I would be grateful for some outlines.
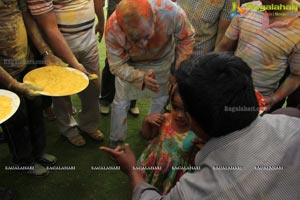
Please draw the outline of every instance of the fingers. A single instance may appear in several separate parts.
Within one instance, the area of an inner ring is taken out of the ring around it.
[[[90,80],[94,80],[98,78],[98,75],[96,74],[89,74],[88,79]]]
[[[118,155],[121,153],[116,150],[117,149],[112,149],[108,147],[103,146],[102,145],[99,149],[103,151],[106,151],[107,152],[114,157],[118,156]]]
[[[157,80],[150,78],[146,78],[145,81],[147,88],[155,92],[158,92],[159,90],[159,85],[157,81]]]
[[[156,114],[154,115],[148,119],[149,122],[154,125],[160,127],[158,126],[162,126],[161,125],[164,120],[164,116],[160,114]]]
[[[123,148],[125,152],[131,152],[131,150],[128,144],[129,143],[126,143]]]
[[[151,69],[147,71],[145,75],[144,82],[147,88],[152,91],[154,92],[158,92],[159,90],[159,86],[158,82],[155,78],[154,70]]]

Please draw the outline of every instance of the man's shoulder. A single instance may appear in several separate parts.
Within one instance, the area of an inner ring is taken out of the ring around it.
[[[182,8],[177,4],[177,3],[170,0],[148,0],[154,10],[163,12],[164,14],[169,13],[175,13]]]
[[[296,134],[300,134],[300,119],[295,117],[291,117],[286,115],[280,114],[267,114],[262,117],[261,118],[262,122],[261,125],[264,129],[265,134],[270,134],[275,137],[280,138],[282,142],[284,141],[288,142],[290,137],[291,138]]]

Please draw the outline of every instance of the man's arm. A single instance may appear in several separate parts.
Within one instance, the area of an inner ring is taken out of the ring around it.
[[[42,9],[43,13],[39,14],[36,14],[36,7],[34,3],[32,2],[27,1],[32,15],[34,16],[38,25],[43,32],[53,52],[66,63],[70,65],[70,66],[79,70],[87,74],[89,74],[88,73],[82,65],[78,61],[68,45],[62,34],[58,28],[55,14],[53,10],[53,5],[51,1],[42,2],[38,2],[43,4],[42,5],[46,4],[45,9]]]
[[[19,82],[15,79],[5,70],[0,65],[0,83],[4,85],[6,89],[13,91],[18,92],[27,96],[28,97],[38,96],[40,94],[37,92],[36,91],[40,89],[26,83],[21,83]]]
[[[290,68],[290,73],[289,75],[284,81],[274,94],[270,97],[265,98],[265,101],[267,109],[270,109],[273,105],[286,97],[296,90],[299,89],[300,85],[300,43],[297,43],[294,48],[290,54],[287,60],[288,60],[289,70]]]
[[[215,46],[221,41],[224,36],[225,33],[227,29],[230,24],[231,20],[231,15],[230,17],[232,10],[232,6],[234,2],[237,6],[238,5],[240,4],[240,0],[225,0],[223,8],[220,13],[218,25],[218,32],[217,34]]]
[[[215,51],[234,51],[237,43],[237,40],[234,40],[230,39],[225,35],[222,39],[217,45],[215,48]]]
[[[26,29],[27,33],[33,44],[41,55],[43,55],[43,59],[45,60],[45,64],[48,65],[55,65],[66,66],[66,64],[61,61],[58,57],[54,56],[47,43],[45,42],[43,37],[35,21],[27,9],[22,11],[22,15]]]
[[[99,33],[98,38],[99,42],[101,42],[103,36],[104,28],[104,15],[103,8],[105,4],[105,1],[103,0],[94,0],[94,4],[95,10],[98,20],[98,22],[95,28],[96,33]]]
[[[220,18],[218,25],[218,30],[215,46],[217,46],[220,41],[221,41],[224,36],[225,33],[227,29],[230,24],[231,21],[225,20],[221,20]]]
[[[143,137],[147,140],[151,140],[157,136],[158,136],[161,124],[164,122],[165,118],[166,117],[162,114],[148,114],[144,119],[142,125],[142,133]]]
[[[289,95],[297,89],[299,88],[300,84],[300,75],[296,75],[290,74],[285,80],[276,92],[270,97],[266,97],[265,100],[265,105],[267,108],[268,111],[272,106],[280,101]]]

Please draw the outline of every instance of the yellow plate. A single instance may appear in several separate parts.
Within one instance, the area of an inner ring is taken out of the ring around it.
[[[52,96],[65,96],[75,94],[82,91],[88,86],[89,82],[88,77],[82,72],[76,69],[67,67],[53,66],[47,66],[45,67],[38,68],[27,73],[23,79],[23,83],[28,83],[38,87],[42,89],[39,93],[43,95]]]
[[[12,116],[17,110],[19,106],[20,102],[20,100],[18,96],[14,93],[10,91],[6,90],[0,89],[0,124],[4,122]]]

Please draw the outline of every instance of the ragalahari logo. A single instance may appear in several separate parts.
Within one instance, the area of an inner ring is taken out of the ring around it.
[[[232,2],[232,8],[230,16],[232,18],[237,15],[243,14],[242,15],[246,13],[246,10],[245,10],[239,6],[236,2]]]
[[[297,16],[299,8],[300,8],[298,4],[271,4],[265,5],[261,4],[247,3],[242,9],[236,2],[232,2],[232,8],[230,16],[232,18],[237,15],[242,15],[247,13],[247,10],[253,10],[263,12],[267,15],[270,16]]]

